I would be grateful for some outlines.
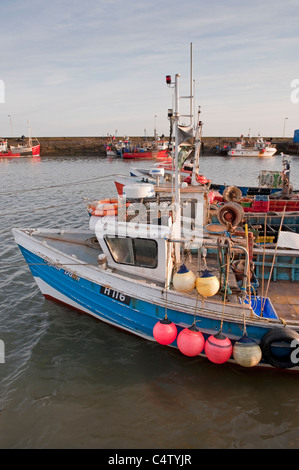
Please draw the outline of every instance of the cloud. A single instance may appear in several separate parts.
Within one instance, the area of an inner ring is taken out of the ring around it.
[[[145,3],[134,0],[66,1],[11,0],[3,5],[2,14],[8,23],[14,23],[14,34],[9,36],[4,30],[0,31],[2,50],[2,79],[5,83],[6,101],[0,111],[14,115],[21,123],[29,117],[37,135],[105,135],[116,128],[122,133],[143,135],[145,127],[150,133],[156,114],[158,133],[168,133],[167,109],[172,105],[172,94],[165,84],[165,74],[181,73],[181,92],[186,95],[189,91],[190,43],[193,43],[193,70],[196,83],[196,98],[205,116],[205,133],[239,135],[241,127],[252,127],[254,121],[269,134],[279,133],[284,115],[289,114],[288,124],[296,126],[295,116],[299,109],[289,100],[291,79],[299,78],[299,70],[296,60],[298,48],[298,7],[295,1],[266,0],[261,3],[256,0],[249,2],[211,0],[207,2],[186,0],[183,5],[179,0]]]

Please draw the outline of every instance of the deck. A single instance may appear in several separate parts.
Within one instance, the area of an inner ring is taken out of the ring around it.
[[[286,323],[289,321],[299,321],[299,295],[298,282],[293,282],[286,280],[270,281],[268,292],[268,296],[278,314]],[[62,249],[61,242],[63,242],[63,251],[84,261],[91,265],[97,266],[97,257],[100,252],[98,243],[94,236],[87,234],[85,239],[77,239],[73,234],[61,235],[44,234],[38,236],[46,241],[49,246],[58,249]],[[229,274],[229,285],[232,292],[229,301],[233,303],[237,303],[241,293],[235,274],[230,267]],[[198,256],[194,253],[185,258],[181,259],[186,262],[187,267],[196,274],[203,269],[203,264],[198,262]],[[212,259],[209,255],[208,268],[210,272],[219,277],[220,272],[218,261],[215,255]],[[259,280],[258,296],[266,293],[268,284],[268,280]],[[221,300],[223,294],[216,294],[217,300]],[[190,295],[196,295],[196,290]]]

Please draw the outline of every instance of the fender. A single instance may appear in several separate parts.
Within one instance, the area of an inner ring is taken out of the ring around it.
[[[292,350],[291,343],[294,339],[299,341],[299,335],[296,331],[286,328],[282,327],[280,328],[270,329],[262,338],[260,346],[262,350],[264,360],[271,365],[275,367],[284,369],[293,367],[297,365],[296,363],[292,362],[291,357]],[[279,348],[279,343],[289,343],[286,347],[290,349],[283,355],[276,355],[272,347],[276,342]]]

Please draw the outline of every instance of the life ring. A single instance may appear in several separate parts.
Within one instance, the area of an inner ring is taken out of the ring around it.
[[[196,181],[201,184],[203,185],[210,181],[211,180],[209,180],[203,175],[196,175]]]
[[[112,198],[110,199],[105,199],[97,201],[95,201],[89,205],[88,211],[91,215],[100,217],[107,216],[117,215],[118,213],[118,199]]]
[[[295,350],[291,346],[292,340],[297,340],[299,345],[299,334],[295,331],[288,328],[282,328],[270,329],[262,338],[260,346],[262,350],[264,360],[271,365],[278,368],[284,369],[291,368],[297,365],[297,362],[292,361],[291,356],[292,350]],[[288,348],[290,349],[283,355],[275,354],[275,351],[273,349],[274,343],[289,343]]]

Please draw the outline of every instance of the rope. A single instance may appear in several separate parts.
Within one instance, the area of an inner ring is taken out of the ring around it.
[[[166,247],[167,251],[166,262],[166,275],[165,292],[165,315],[164,319],[168,319],[167,314],[167,293],[169,285],[168,278],[168,272],[169,254],[169,242],[167,239]]]
[[[89,179],[78,181],[56,185],[34,188],[29,189],[15,190],[11,192],[1,192],[0,194],[1,196],[6,195],[14,195],[18,193],[23,193],[27,192],[45,190],[55,188],[70,186],[91,182],[103,179],[113,178],[116,176],[112,174],[109,175],[101,176]]]
[[[225,285],[224,296],[223,302],[223,306],[221,319],[220,330],[219,330],[221,333],[222,329],[224,320],[224,313],[226,301],[226,296],[228,283],[226,281]],[[225,263],[227,264],[226,278],[228,281],[229,267],[229,262]]]
[[[32,209],[33,208],[28,209],[20,210],[17,211],[17,215],[18,214],[29,212],[31,213],[36,212],[40,210],[44,210],[49,209],[60,207],[65,207],[66,205],[66,203],[62,203],[64,204],[57,204],[49,206],[45,206]],[[14,213],[12,212],[8,212],[10,213],[1,213],[0,216],[10,216]],[[15,213],[14,215],[16,215]]]
[[[285,205],[280,225],[278,234],[274,253],[272,263],[270,272],[268,280],[267,287],[265,295],[265,300],[267,298],[270,283],[274,266],[276,257],[276,254],[278,246],[278,241],[279,237],[282,227],[284,219],[286,208],[286,206]]]
[[[263,252],[262,271],[262,300],[264,296],[264,277],[265,259],[265,252],[266,242],[267,224],[266,226],[267,218],[267,214],[266,212],[264,227],[264,239]],[[264,301],[263,303],[262,301],[261,310],[261,318],[263,315]]]
[[[231,253],[229,253],[230,249],[230,243],[226,252],[226,262],[224,262],[224,258],[225,256],[224,252],[224,248],[218,246],[218,254],[219,260],[220,274],[220,278],[221,286],[220,291],[224,296],[233,294],[229,286],[228,279],[228,278],[225,272],[225,268],[226,266],[231,264]]]

